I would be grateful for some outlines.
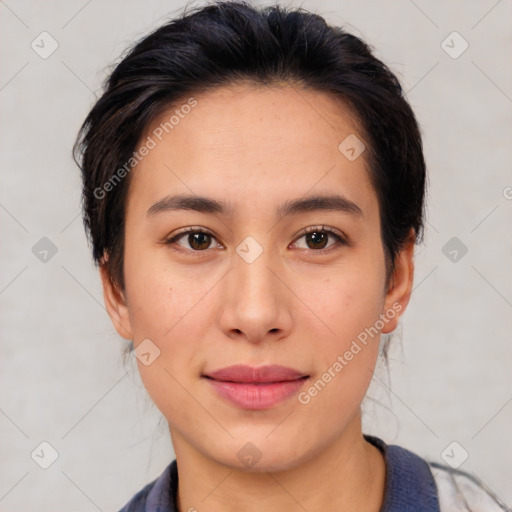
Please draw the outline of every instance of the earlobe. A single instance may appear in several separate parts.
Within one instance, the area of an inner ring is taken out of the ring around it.
[[[104,264],[100,266],[100,274],[102,283],[104,300],[107,311],[115,328],[119,335],[125,339],[129,340],[133,339],[131,326],[128,309],[126,303],[125,295],[112,280]]]
[[[388,289],[386,294],[384,311],[383,312],[389,319],[382,330],[382,333],[390,333],[397,327],[399,318],[406,308],[409,302],[412,290],[414,271],[414,245],[415,239],[413,230],[411,230],[411,235],[395,258],[395,267],[389,283]]]

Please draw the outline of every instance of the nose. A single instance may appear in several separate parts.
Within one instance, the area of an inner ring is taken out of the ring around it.
[[[245,340],[252,343],[262,343],[266,341],[282,339],[289,335],[292,327],[292,319],[293,295],[287,287],[282,283],[286,281],[283,269],[272,257],[270,250],[264,250],[254,261],[246,260],[237,253],[234,254],[232,270],[227,274],[219,320],[220,326],[225,335],[233,339]]]

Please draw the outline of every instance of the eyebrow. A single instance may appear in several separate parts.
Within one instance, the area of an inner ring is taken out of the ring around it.
[[[283,217],[292,214],[324,210],[337,211],[363,217],[363,213],[361,209],[357,204],[343,196],[335,194],[330,195],[318,195],[287,201],[278,207],[275,213],[276,217]],[[181,210],[190,210],[203,213],[232,215],[233,211],[232,205],[227,203],[203,196],[193,195],[175,195],[171,196],[167,196],[153,204],[147,211],[147,215],[150,216],[163,212]]]

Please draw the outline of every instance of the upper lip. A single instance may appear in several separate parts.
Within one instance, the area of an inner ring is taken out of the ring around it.
[[[269,365],[257,367],[253,367],[245,365],[234,365],[203,374],[204,376],[215,380],[245,383],[265,383],[296,380],[302,378],[307,377],[307,375],[297,370],[279,365]]]

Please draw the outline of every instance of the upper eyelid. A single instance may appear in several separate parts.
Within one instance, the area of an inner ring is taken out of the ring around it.
[[[344,239],[348,239],[344,232],[338,229],[334,228],[324,225],[313,225],[302,229],[296,236],[297,237],[302,236],[311,232],[318,231],[324,231],[328,233],[337,235]]]
[[[184,228],[183,231],[179,231],[179,232],[166,237],[163,241],[164,244],[169,242],[175,243],[179,240],[186,235],[193,233],[200,233],[208,235],[215,239],[219,243],[220,243],[215,234],[205,228],[191,226],[193,227]],[[196,252],[205,252],[203,251],[193,251]]]

